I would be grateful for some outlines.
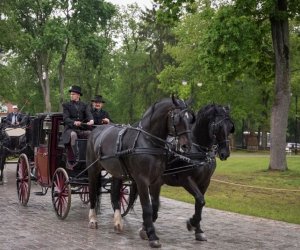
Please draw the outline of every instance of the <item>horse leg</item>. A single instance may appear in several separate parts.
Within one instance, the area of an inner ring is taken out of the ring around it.
[[[123,223],[121,214],[120,203],[120,192],[122,185],[122,180],[112,177],[111,190],[111,201],[114,212],[114,230],[118,233],[120,233],[123,229]]]
[[[160,195],[161,185],[160,180],[159,180],[154,184],[149,186],[151,187],[149,189],[150,193],[152,206],[153,212],[152,219],[154,223],[157,220],[158,216],[158,212],[160,204],[159,195]]]
[[[3,177],[4,163],[4,157],[2,156],[0,156],[0,185],[3,185]]]
[[[162,183],[158,182],[154,184],[156,185],[150,185],[150,188],[149,188],[151,200],[152,206],[152,221],[154,222],[157,220],[158,216],[158,212],[160,204],[159,196],[161,188],[161,184]],[[145,227],[143,225],[142,228],[140,230],[140,237],[145,240],[148,240],[148,238]]]
[[[188,177],[188,181],[183,187],[191,194],[192,194],[195,199],[195,212],[193,216],[188,220],[187,221],[187,229],[190,231],[195,230],[195,239],[199,241],[207,241],[206,235],[205,235],[200,226],[200,222],[202,218],[202,210],[205,204],[205,201],[204,196],[200,190],[197,185],[192,179],[191,177]]]
[[[143,229],[141,230],[145,230],[148,238],[150,247],[155,248],[160,248],[161,246],[159,239],[156,235],[152,217],[153,213],[152,207],[149,196],[148,186],[143,180],[138,182],[137,181],[138,193],[139,193],[142,210],[143,224]]]
[[[151,200],[152,206],[152,219],[153,223],[157,220],[158,216],[158,212],[160,204],[159,196],[161,188],[161,184],[162,183],[158,182],[153,185],[150,185],[150,188],[149,188]],[[144,224],[140,230],[140,237],[145,240],[148,240],[148,236]]]
[[[3,185],[3,175],[4,167],[7,156],[6,152],[4,148],[1,148],[0,151],[0,185]]]
[[[99,187],[101,187],[101,178],[99,178],[100,175],[99,170],[98,172],[95,165],[94,167],[90,168],[88,172],[89,178],[89,197],[90,201],[89,220],[89,228],[96,229],[98,228],[98,224],[97,220],[96,209],[97,197],[99,194]],[[100,204],[100,199],[98,201]]]

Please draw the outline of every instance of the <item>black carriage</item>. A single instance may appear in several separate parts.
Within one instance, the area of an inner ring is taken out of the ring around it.
[[[78,139],[76,143],[79,149],[76,158],[77,167],[73,170],[67,169],[68,154],[68,150],[62,142],[61,137],[63,129],[63,117],[62,113],[50,113],[45,114],[39,114],[31,123],[31,128],[33,133],[31,145],[34,151],[33,159],[24,153],[20,155],[17,166],[16,179],[17,189],[19,202],[24,206],[28,203],[30,195],[31,181],[35,182],[41,186],[41,191],[35,193],[39,195],[46,195],[49,188],[51,189],[52,201],[54,209],[58,218],[62,219],[66,218],[69,212],[71,204],[71,195],[75,193],[79,195],[83,203],[89,203],[88,173],[85,159],[86,151],[86,139]],[[121,190],[121,199],[122,215],[125,216],[132,207],[137,196],[135,187],[130,180],[123,182]],[[103,170],[101,176],[101,186],[98,193],[100,199],[100,194],[106,193],[110,193],[112,177]]]

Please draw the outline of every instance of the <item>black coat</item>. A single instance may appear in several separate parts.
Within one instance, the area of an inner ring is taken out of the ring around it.
[[[98,110],[96,109],[92,109],[92,113],[94,120],[94,124],[97,125],[101,125],[103,124],[102,119],[106,118],[110,120],[110,118],[108,112],[102,109]]]
[[[68,102],[63,104],[63,117],[65,128],[62,137],[64,145],[65,144],[69,143],[70,139],[71,132],[77,129],[79,128],[73,125],[75,121],[87,122],[94,119],[93,118],[93,117],[90,110],[90,106],[80,101],[76,102],[72,101]]]
[[[14,113],[12,112],[8,114],[5,121],[7,125],[13,125],[12,122],[13,117]],[[17,120],[20,124],[22,120],[23,119],[23,115],[21,113],[17,113]]]

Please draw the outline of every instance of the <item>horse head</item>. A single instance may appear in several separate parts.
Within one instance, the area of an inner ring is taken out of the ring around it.
[[[188,108],[187,104],[182,100],[175,98],[173,95],[172,98],[168,98],[154,104],[145,114],[143,118],[140,123],[143,129],[152,134],[156,136],[165,140],[169,136],[176,137],[179,144],[183,151],[189,151],[191,147],[192,143],[191,138],[191,123],[193,122],[194,116],[192,112]]]
[[[226,160],[230,156],[230,152],[229,141],[228,136],[232,133],[234,133],[234,124],[230,116],[230,112],[229,107],[218,105],[208,105],[203,108],[198,112],[197,119],[196,123],[193,128],[193,133],[194,137],[199,145],[214,150],[218,153],[220,160]]]
[[[228,137],[230,133],[234,133],[235,127],[234,129],[234,124],[230,117],[229,113],[229,109],[228,107],[216,106],[216,113],[215,120],[211,121],[209,130],[210,136],[216,146],[217,151],[220,159],[225,160],[230,156],[230,152],[229,141]]]

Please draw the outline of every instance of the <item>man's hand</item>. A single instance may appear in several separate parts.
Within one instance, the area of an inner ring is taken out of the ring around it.
[[[102,118],[102,124],[109,124],[110,120],[108,118],[104,118],[103,120]]]
[[[81,121],[76,121],[75,120],[74,125],[78,127],[81,126]]]
[[[89,120],[91,121],[87,122],[87,125],[93,125],[94,124],[94,120]]]

